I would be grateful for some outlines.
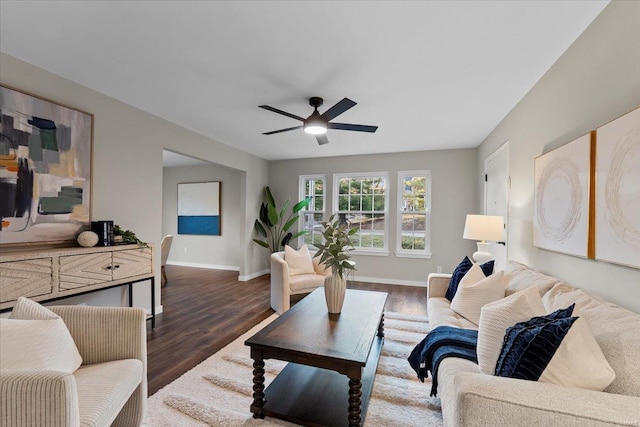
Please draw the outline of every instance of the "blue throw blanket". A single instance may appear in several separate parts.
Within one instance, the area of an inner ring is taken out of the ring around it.
[[[477,363],[477,356],[476,349],[478,332],[474,330],[445,326],[439,326],[429,332],[426,336],[413,350],[408,358],[410,365],[416,372],[420,381],[424,382],[428,372],[431,371],[432,381],[431,396],[436,396],[437,392],[437,372],[440,362],[447,357],[457,357],[473,361]]]

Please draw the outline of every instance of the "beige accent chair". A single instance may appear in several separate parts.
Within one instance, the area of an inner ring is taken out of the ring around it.
[[[161,282],[162,286],[166,285],[168,280],[166,275],[165,266],[167,262],[171,247],[172,243],[173,237],[172,235],[167,235],[162,238],[161,244]]]
[[[288,266],[284,258],[284,252],[276,252],[271,255],[271,307],[279,314],[281,314],[290,308],[290,295],[309,293],[317,288],[323,286],[325,277],[331,275],[331,270],[320,263],[320,257],[313,257],[314,252],[312,247],[310,247],[315,274],[306,274],[290,276]]]
[[[0,370],[0,426],[23,427],[31,426],[48,427],[104,427],[113,426],[132,427],[140,425],[146,411],[147,386],[146,311],[141,308],[115,307],[55,306],[47,308],[59,315],[65,322],[83,360],[81,367],[72,374],[53,371]]]

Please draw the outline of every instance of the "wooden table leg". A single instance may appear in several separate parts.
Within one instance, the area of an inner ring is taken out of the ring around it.
[[[360,379],[354,379],[350,378],[349,383],[349,413],[348,417],[349,423],[349,427],[361,427],[361,397],[362,393],[361,390],[362,384]]]
[[[265,402],[264,397],[265,397],[264,392],[265,387],[264,384],[265,379],[264,376],[265,371],[264,368],[265,364],[261,356],[251,355],[254,359],[253,368],[253,402],[250,409],[253,414],[253,418],[263,418],[266,416],[261,412]]]
[[[383,338],[384,336],[384,312],[381,317],[380,323],[379,323],[377,336]]]

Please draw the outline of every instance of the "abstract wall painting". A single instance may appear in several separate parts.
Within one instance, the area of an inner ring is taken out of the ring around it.
[[[544,249],[586,258],[588,254],[589,234],[589,200],[591,144],[592,134],[590,133],[534,159],[535,189],[533,225],[534,234],[533,239],[534,246]]]
[[[221,235],[221,182],[200,182],[196,183],[178,183],[178,221],[177,230],[178,234],[189,235],[212,235],[217,236]]]
[[[41,243],[57,243],[73,240],[80,231],[90,226],[93,115],[71,108],[4,86],[0,86],[0,245],[17,245]]]
[[[631,112],[597,129],[596,162],[596,244],[596,259],[633,267],[640,268],[640,107]]]

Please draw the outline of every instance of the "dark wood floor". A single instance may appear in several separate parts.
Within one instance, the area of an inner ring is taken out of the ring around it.
[[[148,365],[149,395],[153,394],[234,340],[255,325],[275,313],[270,307],[270,279],[268,275],[246,282],[238,282],[238,272],[194,268],[168,265],[166,269],[169,280],[167,285],[162,288],[163,313],[157,316],[155,330],[148,330]],[[385,310],[414,314],[426,314],[426,288],[350,282],[347,288],[389,292]],[[304,296],[292,297],[293,303]]]

